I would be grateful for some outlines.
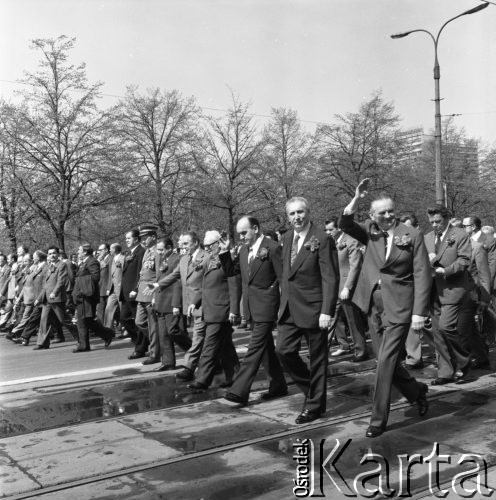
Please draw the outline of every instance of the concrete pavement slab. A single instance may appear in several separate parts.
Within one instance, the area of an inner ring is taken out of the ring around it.
[[[5,456],[0,456],[0,496],[7,496],[15,494],[27,492],[41,488],[41,484],[37,482],[24,471],[12,460]]]
[[[191,453],[272,434],[283,430],[289,427],[282,422],[274,420],[267,416],[259,415],[248,412],[243,409],[232,408],[217,401],[209,401],[202,403],[163,411],[159,411],[122,418],[119,420],[128,426],[142,432],[145,436],[187,453]]]
[[[124,467],[130,467],[180,455],[179,451],[152,440],[146,438],[139,432],[115,421],[105,421],[20,436],[0,440],[0,449],[20,467],[25,470],[44,487],[122,469]]]

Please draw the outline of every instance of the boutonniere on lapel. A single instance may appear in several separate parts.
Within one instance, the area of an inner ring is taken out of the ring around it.
[[[412,240],[409,234],[407,233],[401,236],[394,236],[393,240],[395,245],[401,248],[405,248],[412,245]]]
[[[448,246],[452,246],[455,242],[456,241],[454,237],[452,236],[454,235],[450,235],[446,240],[446,242]]]
[[[263,261],[267,259],[269,255],[269,249],[266,247],[260,247],[258,252],[256,256],[259,260]]]
[[[219,269],[221,265],[220,260],[217,255],[217,257],[211,259],[208,266],[208,271]]]
[[[340,242],[337,246],[337,247],[339,250],[343,250],[347,247],[346,243],[342,242]]]
[[[196,271],[201,271],[203,268],[203,259],[201,256],[197,261],[196,259],[191,262],[191,265],[195,272]]]
[[[304,244],[305,248],[309,249],[311,252],[315,252],[319,249],[320,245],[320,243],[318,239],[313,235],[312,235],[308,241]]]
[[[130,262],[134,259],[134,255],[132,254],[130,254],[126,256],[125,259],[126,262]]]
[[[166,271],[168,268],[168,258],[160,263],[159,270],[162,272]]]

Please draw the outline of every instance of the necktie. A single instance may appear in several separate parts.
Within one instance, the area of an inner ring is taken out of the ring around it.
[[[295,233],[291,249],[291,266],[292,266],[295,260],[298,253],[298,242],[300,238],[299,234],[297,233]]]
[[[435,253],[437,254],[439,252],[439,248],[441,243],[441,238],[439,234],[436,234],[435,241]]]
[[[254,257],[253,252],[253,247],[250,247],[249,253],[248,256],[248,264],[250,265],[252,262]]]
[[[383,232],[384,244],[384,254],[385,258],[387,258],[388,242],[389,233],[386,231]]]

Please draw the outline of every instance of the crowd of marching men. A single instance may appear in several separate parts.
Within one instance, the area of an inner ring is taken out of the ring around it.
[[[480,219],[472,215],[460,220],[451,219],[447,208],[439,206],[427,211],[433,231],[423,237],[414,214],[406,212],[396,217],[391,200],[386,197],[372,202],[369,224],[361,225],[352,220],[359,200],[366,192],[364,184],[341,217],[328,220],[319,228],[310,221],[308,202],[303,198],[293,198],[287,206],[290,231],[264,231],[256,217],[244,216],[237,223],[238,246],[217,230],[206,230],[202,241],[194,231],[183,232],[176,244],[169,238],[158,238],[158,228],[150,223],[125,233],[125,252],[120,244],[81,245],[70,259],[55,246],[32,252],[20,245],[16,254],[0,255],[0,329],[9,341],[41,351],[71,336],[78,341],[74,353],[90,352],[90,334],[99,336],[107,349],[115,337],[131,339],[133,350],[128,359],[143,359],[143,365],[157,364],[156,371],[177,370],[176,378],[188,382],[192,391],[207,390],[217,372],[223,372],[227,400],[245,405],[255,376],[262,363],[269,379],[269,389],[261,398],[270,399],[288,394],[283,370],[288,372],[307,398],[296,423],[306,423],[325,413],[325,376],[330,344],[337,344],[330,359],[351,353],[351,361],[360,362],[374,356],[379,360],[375,400],[377,421],[372,420],[368,435],[373,438],[384,431],[392,381],[399,377],[406,387],[400,389],[411,402],[418,404],[420,414],[427,412],[426,388],[397,370],[422,369],[422,340],[429,342],[437,353],[438,375],[430,384],[462,383],[472,369],[489,369],[488,344],[494,340],[492,302],[496,273],[496,242],[492,227],[482,228]],[[240,325],[252,331],[248,350],[241,365],[232,341],[233,325]],[[298,355],[303,335],[309,347],[310,367]],[[396,325],[401,325],[394,356],[383,352],[394,337]],[[181,367],[176,366],[176,347],[185,352]],[[389,286],[402,285],[389,297]],[[277,325],[278,337],[274,344],[273,331]]]

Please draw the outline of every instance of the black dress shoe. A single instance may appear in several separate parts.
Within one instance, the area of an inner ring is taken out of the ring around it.
[[[89,348],[85,348],[87,349],[81,348],[78,347],[78,348],[72,350],[73,353],[88,352],[92,349]]]
[[[133,360],[133,359],[137,359],[145,357],[145,355],[144,353],[140,353],[135,351],[130,356],[129,354],[128,359]]]
[[[248,402],[246,399],[244,399],[236,394],[229,392],[227,392],[224,397],[225,400],[245,406]]]
[[[454,382],[454,379],[450,378],[444,378],[440,377],[431,381],[431,385],[435,386],[439,385],[443,385]]]
[[[167,371],[175,370],[176,368],[175,366],[171,365],[167,365],[161,364],[160,366],[154,369],[154,371],[160,372]]]
[[[49,346],[45,345],[37,345],[32,349],[35,350],[49,349]]]
[[[421,384],[420,393],[416,401],[416,403],[418,407],[418,412],[420,416],[425,416],[429,408],[429,404],[426,396],[428,391],[428,386],[425,384]]]
[[[273,392],[269,391],[261,394],[261,399],[266,401],[277,398],[286,396],[288,395],[288,391],[286,390],[284,391],[275,391]]]
[[[484,361],[482,361],[474,359],[474,360],[471,361],[470,365],[471,369],[491,369],[490,363],[488,360]]]
[[[8,333],[5,337],[7,340],[12,340],[10,341],[16,342],[16,338],[12,333]]]
[[[161,361],[158,359],[152,358],[148,358],[141,363],[144,365],[149,365],[158,363]]]
[[[182,371],[176,374],[176,378],[183,381],[190,381],[194,379],[194,375],[193,371],[188,368],[184,368]]]
[[[312,410],[304,409],[296,419],[295,422],[297,424],[303,424],[311,422],[322,417],[323,413],[319,410]]]
[[[377,437],[383,434],[384,433],[384,429],[380,427],[373,426],[369,426],[366,432],[366,437],[372,438]]]
[[[104,344],[104,348],[107,349],[109,348],[113,340],[113,336],[111,335],[105,340]]]
[[[194,382],[193,382],[187,386],[190,389],[203,392],[204,390],[208,389],[208,386],[200,382],[196,381]]]
[[[23,346],[29,346],[30,339],[29,341],[29,339],[21,338],[17,340],[20,340],[19,344]]]
[[[368,360],[369,358],[368,354],[365,354],[361,356],[354,356],[352,360],[352,361],[356,363]]]

